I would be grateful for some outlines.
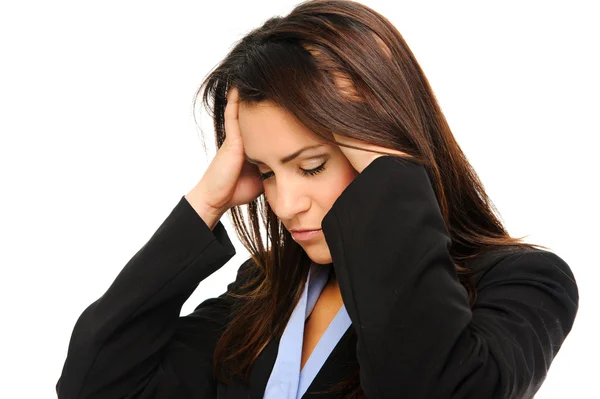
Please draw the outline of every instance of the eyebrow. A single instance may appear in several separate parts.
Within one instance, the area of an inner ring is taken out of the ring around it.
[[[281,164],[285,164],[293,160],[303,153],[304,152],[311,149],[323,146],[323,144],[315,144],[317,145],[312,145],[304,147],[298,150],[293,153],[282,158],[281,158],[280,162]],[[251,163],[259,165],[265,165],[262,161],[255,160],[249,157],[245,154],[246,160]]]

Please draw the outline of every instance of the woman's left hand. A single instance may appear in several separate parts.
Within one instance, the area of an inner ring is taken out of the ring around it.
[[[410,158],[411,156],[403,152],[396,150],[370,144],[351,138],[340,136],[334,133],[334,138],[338,143],[352,145],[361,148],[365,150],[358,150],[341,146],[339,147],[356,171],[360,173],[375,159],[386,155],[401,155]],[[386,154],[381,154],[371,151],[380,151]]]

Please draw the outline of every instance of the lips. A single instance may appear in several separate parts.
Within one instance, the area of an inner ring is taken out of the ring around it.
[[[293,230],[291,231],[292,237],[295,241],[308,241],[318,236],[322,233],[321,229],[316,229],[314,230]]]

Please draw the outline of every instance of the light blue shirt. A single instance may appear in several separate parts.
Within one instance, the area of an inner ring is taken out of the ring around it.
[[[333,349],[350,326],[351,321],[343,304],[315,347],[303,368],[300,371],[305,321],[311,313],[319,297],[325,286],[333,265],[322,265],[312,262],[303,293],[288,322],[280,340],[277,357],[265,390],[263,399],[297,399],[301,398],[328,357]]]

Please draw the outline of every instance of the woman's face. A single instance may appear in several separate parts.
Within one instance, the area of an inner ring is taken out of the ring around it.
[[[249,108],[244,102],[239,104],[239,124],[245,151],[248,161],[256,164],[263,180],[265,195],[271,208],[288,231],[300,229],[310,230],[321,229],[321,221],[338,197],[358,173],[352,166],[337,145],[327,143],[303,126],[290,114],[272,102],[264,101]],[[327,264],[333,262],[322,230],[307,240],[295,239],[302,247],[313,262],[320,264]],[[309,146],[313,147],[303,151],[287,162],[282,162],[283,159]]]

